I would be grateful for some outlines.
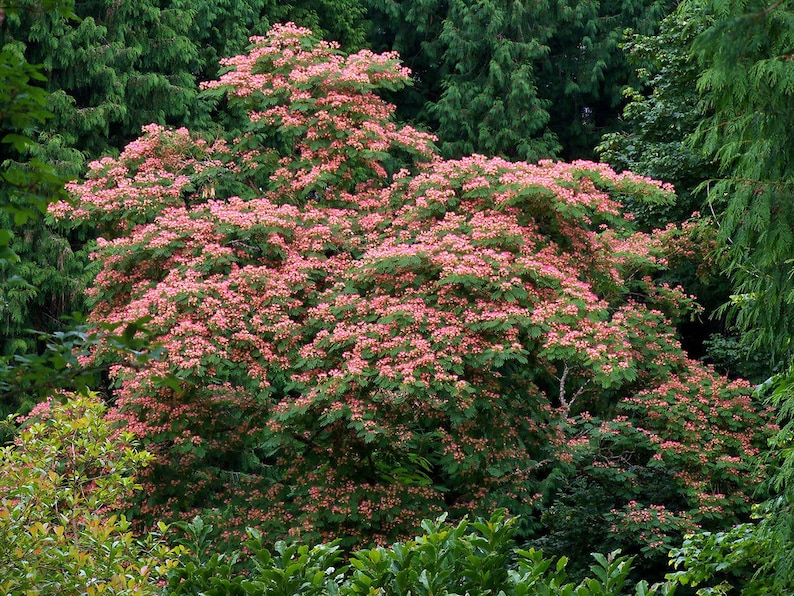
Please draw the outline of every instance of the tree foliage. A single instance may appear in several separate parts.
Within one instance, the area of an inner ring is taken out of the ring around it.
[[[363,42],[363,9],[356,0],[319,0],[297,6],[265,0],[227,0],[223,2],[146,1],[133,4],[99,0],[77,3],[73,14],[39,9],[40,0],[21,0],[19,8],[9,15],[4,27],[5,41],[14,43],[31,63],[41,63],[47,76],[48,108],[54,115],[41,138],[44,160],[75,175],[83,172],[86,158],[90,160],[112,149],[119,149],[139,135],[142,126],[150,123],[188,125],[195,129],[213,128],[212,106],[198,99],[198,82],[204,77],[215,77],[219,59],[242,51],[251,33],[264,33],[272,23],[288,18],[310,26],[324,25],[323,33],[329,32],[349,46],[357,49]]]
[[[790,59],[791,49],[794,44],[794,23],[788,2],[733,3],[720,1],[704,5],[715,22],[694,41],[693,50],[703,71],[698,84],[711,115],[700,123],[692,141],[719,161],[722,176],[710,190],[710,198],[722,212],[719,223],[723,252],[723,264],[732,279],[736,296],[733,304],[737,322],[755,345],[772,349],[784,361],[791,357],[792,317],[791,265],[794,242],[791,223],[794,219],[790,197],[792,193],[791,147],[789,130],[784,121],[792,109],[794,79]]]
[[[528,4],[497,0],[475,3],[456,1],[389,2],[378,0],[371,2],[372,45],[398,51],[415,73],[413,87],[397,97],[401,117],[422,123],[438,134],[444,157],[460,157],[474,152],[530,160],[562,154],[568,158],[591,157],[600,135],[616,127],[620,111],[623,87],[633,80],[633,70],[626,63],[620,44],[624,29],[630,27],[641,33],[651,33],[673,5],[666,2],[571,2],[554,0]]]
[[[794,23],[789,2],[735,2],[718,0],[714,2],[686,2],[678,8],[679,17],[700,32],[692,42],[687,62],[700,68],[697,87],[704,111],[696,130],[686,141],[720,166],[717,178],[701,185],[719,227],[720,263],[729,274],[735,293],[727,308],[753,351],[768,350],[774,354],[769,368],[791,363],[791,152],[789,134],[783,121],[791,111],[792,85],[791,50],[794,45]],[[762,392],[772,389],[772,402],[777,410],[782,429],[773,437],[767,457],[781,457],[781,467],[773,477],[775,497],[758,510],[758,523],[738,525],[726,532],[693,534],[672,556],[681,569],[679,581],[704,585],[698,593],[723,594],[734,588],[745,594],[790,594],[793,562],[790,555],[791,533],[791,382],[791,369],[764,382]]]
[[[522,537],[538,527],[538,510],[577,477],[607,460],[604,484],[626,483],[621,457],[631,461],[637,486],[614,499],[615,519],[640,511],[634,522],[651,532],[657,522],[646,516],[663,509],[672,521],[659,532],[667,537],[693,525],[742,517],[746,506],[736,502],[756,485],[763,472],[751,470],[748,460],[769,432],[766,416],[747,399],[747,391],[684,357],[672,323],[691,309],[691,297],[652,279],[653,273],[690,254],[677,228],[651,233],[637,232],[616,201],[621,195],[664,200],[669,190],[658,183],[591,162],[527,164],[480,156],[446,162],[436,156],[430,136],[392,123],[392,109],[374,90],[400,88],[409,76],[393,54],[377,55],[365,50],[346,56],[292,24],[255,39],[248,53],[224,61],[229,71],[205,87],[247,111],[246,132],[232,141],[208,141],[187,131],[152,126],[117,157],[93,162],[86,180],[69,186],[76,203],[53,206],[55,216],[93,220],[102,230],[95,257],[102,267],[92,291],[94,320],[108,324],[144,317],[168,356],[147,370],[117,374],[113,416],[145,441],[158,458],[144,479],[150,499],[140,504],[146,514],[171,508],[185,515],[209,507],[226,508],[228,530],[254,523],[266,536],[345,537],[345,542],[381,542],[410,533],[420,520],[446,510],[456,516],[504,507],[523,515]],[[588,415],[632,434],[636,447],[630,455],[608,455],[612,434],[588,427]],[[666,493],[654,493],[647,477],[674,487]]]
[[[450,157],[469,155],[475,152],[533,161],[556,154],[560,148],[554,135],[547,129],[550,101],[539,99],[534,65],[546,54],[547,49],[535,35],[527,6],[522,3],[453,1],[449,3],[436,43],[441,49],[443,63],[441,73],[433,73],[434,84],[440,84],[441,94],[427,105],[428,114],[437,124],[436,132],[442,140],[441,149],[443,154]]]
[[[83,246],[95,236],[91,222],[79,227],[60,228],[40,219],[49,202],[63,198],[66,179],[83,173],[88,160],[119,149],[140,134],[142,126],[151,122],[191,125],[194,129],[218,129],[232,120],[224,115],[224,106],[199,99],[198,79],[217,75],[218,58],[242,51],[251,32],[264,32],[274,20],[289,17],[315,26],[322,21],[336,36],[355,48],[363,42],[362,9],[356,0],[303,2],[298,6],[261,0],[238,0],[223,2],[148,2],[122,3],[99,0],[81,3],[22,0],[4,8],[2,15],[0,107],[4,144],[0,151],[4,184],[0,190],[0,251],[0,274],[5,282],[0,287],[0,357],[17,382],[26,362],[61,358],[62,353],[46,354],[49,334],[72,334],[60,317],[85,310],[83,290],[94,273]],[[6,394],[0,414],[23,408],[18,391],[13,398]]]
[[[46,79],[40,66],[28,62],[20,46],[7,38],[7,21],[19,18],[21,12],[28,10],[43,14],[55,13],[67,18],[71,13],[72,2],[46,1],[28,5],[0,5],[0,127],[2,137],[0,148],[0,254],[0,307],[0,368],[5,372],[13,355],[36,350],[36,340],[24,331],[37,324],[43,329],[52,329],[50,318],[55,318],[58,304],[70,303],[76,291],[80,263],[71,258],[71,249],[64,240],[53,235],[41,222],[50,201],[67,198],[64,188],[66,177],[53,166],[40,159],[39,135],[52,115],[47,109]],[[20,399],[7,399],[5,395],[0,406],[0,415],[4,416],[20,407]],[[10,379],[5,376],[0,382],[5,387]]]
[[[660,24],[658,33],[649,35],[631,34],[624,45],[628,63],[636,71],[641,87],[624,89],[624,94],[628,102],[622,112],[626,130],[606,134],[597,148],[599,157],[620,171],[627,170],[671,183],[676,189],[676,201],[663,205],[626,205],[644,226],[661,227],[672,221],[683,221],[702,206],[706,195],[694,191],[702,182],[715,177],[717,168],[697,149],[686,141],[705,114],[705,106],[696,89],[701,70],[689,49],[697,35],[705,29],[707,22],[683,8],[666,17]]]

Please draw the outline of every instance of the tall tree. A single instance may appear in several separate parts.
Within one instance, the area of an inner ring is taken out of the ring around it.
[[[635,69],[638,85],[623,90],[627,101],[622,114],[626,129],[605,134],[596,149],[600,158],[619,170],[628,170],[673,184],[676,189],[676,202],[665,205],[626,205],[644,227],[662,227],[672,221],[683,221],[702,205],[706,194],[695,191],[701,183],[716,176],[716,164],[686,140],[705,116],[705,104],[695,88],[702,70],[690,51],[691,43],[707,26],[706,20],[680,8],[661,22],[658,33],[647,35],[632,33],[624,42],[628,65]]]
[[[397,99],[401,117],[423,124],[439,134],[442,153],[452,158],[474,152],[525,158],[549,157],[559,154],[569,158],[590,157],[600,135],[618,125],[623,87],[633,79],[633,70],[626,63],[620,47],[624,28],[631,27],[642,33],[652,32],[673,4],[662,0],[645,2],[607,2],[551,0],[530,4],[497,0],[475,2],[428,0],[417,2],[394,2],[371,0],[371,40],[377,49],[396,49],[415,73],[414,88]]]
[[[196,100],[197,88],[191,72],[197,61],[197,50],[187,37],[190,19],[175,10],[162,10],[156,0],[128,3],[93,0],[79,3],[75,8],[77,19],[50,12],[21,11],[7,23],[8,34],[24,47],[26,57],[32,62],[41,63],[48,78],[48,107],[54,115],[43,138],[47,159],[73,174],[81,173],[86,159],[128,142],[146,124],[152,121],[182,123]],[[23,4],[30,4],[36,0],[24,0]]]
[[[51,234],[40,222],[49,202],[66,196],[63,187],[67,178],[35,155],[43,151],[39,136],[53,114],[47,109],[49,94],[46,89],[47,81],[41,66],[29,64],[24,54],[24,45],[17,42],[8,33],[7,20],[15,21],[21,18],[20,13],[31,13],[37,18],[45,18],[54,14],[59,18],[70,19],[72,2],[40,2],[0,7],[0,22],[2,74],[0,86],[0,124],[4,141],[0,147],[4,184],[0,188],[0,225],[3,229],[3,243],[9,249],[0,262],[4,282],[0,288],[0,317],[3,323],[0,339],[0,356],[31,350],[36,348],[32,337],[23,335],[23,330],[35,326],[46,328],[45,319],[58,311],[47,307],[54,296],[72,296],[75,289],[70,285],[71,275],[60,275],[62,266],[67,262],[70,249]],[[42,289],[52,285],[53,293]]]
[[[23,6],[0,3],[0,148],[0,291],[0,370],[4,371],[8,360],[12,355],[36,350],[35,339],[23,332],[34,323],[50,323],[44,319],[54,314],[53,299],[73,295],[73,269],[63,275],[64,262],[69,262],[70,249],[51,235],[41,223],[49,202],[67,197],[63,187],[67,179],[53,166],[36,157],[40,149],[39,136],[51,114],[47,109],[46,79],[41,68],[28,62],[20,45],[7,38],[7,21],[18,18],[20,11],[30,10],[42,15],[56,13],[66,18],[71,12],[71,1],[59,2],[45,2]],[[19,399],[2,399],[0,403],[0,415],[4,416],[19,406]],[[0,386],[5,390],[8,379],[0,379]]]
[[[794,49],[794,16],[789,2],[748,2],[717,1],[704,5],[715,21],[694,43],[693,50],[703,70],[698,86],[711,112],[700,124],[691,141],[718,159],[722,175],[709,190],[709,199],[721,211],[719,236],[723,247],[722,261],[734,284],[736,320],[756,345],[770,347],[783,362],[794,355],[794,287],[791,282],[794,271],[794,152],[788,119],[794,111],[794,69],[790,58]]]
[[[437,124],[435,131],[440,136],[442,154],[449,157],[469,155],[475,152],[533,161],[556,154],[560,147],[548,128],[550,101],[539,99],[534,65],[549,51],[538,38],[533,21],[525,3],[491,0],[473,3],[463,0],[451,0],[436,43],[442,48],[443,71],[429,76],[440,76],[441,95],[428,105],[428,114]]]

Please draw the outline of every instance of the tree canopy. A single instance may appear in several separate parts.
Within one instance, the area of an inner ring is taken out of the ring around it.
[[[145,480],[148,498],[139,505],[147,513],[225,508],[227,529],[252,523],[271,536],[344,537],[350,543],[391,540],[444,509],[457,516],[505,507],[522,515],[522,536],[529,539],[540,527],[539,511],[555,501],[581,512],[593,509],[573,487],[583,485],[609,505],[592,519],[592,532],[610,532],[617,545],[659,562],[670,540],[688,529],[744,519],[752,491],[763,475],[752,462],[772,428],[766,413],[752,405],[747,384],[731,383],[685,356],[672,324],[693,306],[682,290],[653,282],[653,274],[691,251],[678,228],[642,233],[621,212],[618,196],[667,201],[669,187],[592,162],[526,164],[479,156],[445,161],[434,152],[431,136],[392,122],[393,109],[373,92],[402,86],[409,75],[393,54],[345,53],[291,24],[254,39],[248,53],[225,60],[228,72],[206,86],[247,111],[246,132],[236,139],[208,141],[184,129],[167,130],[154,124],[116,158],[93,162],[86,180],[69,186],[76,202],[52,207],[57,217],[91,218],[102,232],[94,258],[102,265],[92,290],[94,320],[105,324],[151,316],[148,326],[168,355],[144,371],[117,367],[113,417],[142,438],[159,459]],[[562,517],[546,521],[562,542],[570,529],[557,524]]]

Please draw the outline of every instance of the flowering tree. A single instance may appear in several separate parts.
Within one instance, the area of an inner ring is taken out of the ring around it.
[[[620,210],[619,197],[666,201],[670,188],[590,162],[525,164],[474,156],[454,162],[438,159],[429,136],[391,122],[392,108],[374,93],[406,84],[408,74],[393,55],[364,51],[346,57],[305,30],[287,24],[252,42],[250,53],[227,60],[228,72],[205,86],[248,114],[248,131],[232,142],[204,140],[183,129],[171,131],[152,125],[116,159],[106,158],[91,165],[87,180],[71,186],[76,205],[56,204],[55,216],[93,219],[105,231],[94,252],[102,267],[92,290],[95,320],[111,323],[148,317],[168,356],[143,371],[116,370],[115,418],[146,441],[159,460],[145,479],[151,496],[142,509],[227,508],[233,525],[255,524],[275,536],[291,531],[312,538],[345,535],[352,541],[382,541],[411,532],[418,521],[442,511],[482,513],[499,506],[524,515],[525,533],[545,498],[581,471],[583,437],[596,455],[601,447],[582,425],[589,415],[635,431],[648,444],[636,454],[636,465],[658,469],[671,480],[675,500],[639,490],[612,505],[633,508],[674,507],[680,518],[696,519],[721,478],[716,461],[745,466],[765,431],[748,399],[724,417],[725,402],[747,394],[684,357],[672,324],[692,303],[680,290],[652,282],[652,274],[686,251],[677,229],[639,234]],[[704,410],[715,438],[745,430],[743,444],[678,434],[686,418]],[[739,495],[758,480],[753,474],[732,478]]]

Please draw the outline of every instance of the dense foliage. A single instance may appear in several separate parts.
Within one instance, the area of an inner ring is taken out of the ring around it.
[[[248,37],[287,17],[341,41],[346,51],[364,46],[364,2],[321,0],[296,5],[259,1],[122,3],[27,0],[0,4],[0,119],[2,125],[0,209],[0,411],[30,408],[29,399],[61,384],[84,386],[110,370],[107,421],[99,404],[72,397],[62,412],[51,401],[2,455],[0,519],[4,591],[148,593],[163,572],[173,593],[246,593],[270,589],[366,593],[373,585],[395,590],[617,593],[629,572],[625,559],[599,558],[588,579],[589,552],[622,549],[641,565],[638,577],[661,578],[668,550],[679,571],[670,578],[710,594],[791,593],[792,378],[790,371],[769,380],[782,429],[750,398],[750,387],[686,357],[675,330],[688,332],[686,348],[699,356],[704,326],[685,323],[696,312],[690,292],[705,296],[708,311],[726,294],[713,262],[730,274],[735,329],[715,319],[707,329],[742,334],[754,357],[748,361],[730,335],[706,341],[707,356],[732,373],[762,378],[790,362],[790,228],[787,130],[792,24],[788,2],[687,1],[662,22],[666,3],[547,3],[530,8],[507,3],[368,2],[370,43],[405,51],[413,79],[392,54],[344,54],[292,24],[255,39],[247,53],[222,61],[222,75],[199,91],[197,80],[218,77],[217,59],[241,52]],[[201,513],[221,530],[227,553],[211,552],[209,524],[177,523],[188,535],[173,552],[137,542],[114,509],[129,505],[132,465],[127,435],[111,433],[106,422],[118,422],[156,453],[140,477],[148,490],[130,511],[152,521]],[[435,514],[487,516],[500,506],[521,517],[453,526],[425,523],[426,536],[401,544],[360,551],[342,568],[340,546],[404,539]],[[614,166],[675,183],[678,190],[590,162],[524,164],[507,160],[588,154],[601,132],[618,128],[598,149]],[[57,225],[37,219],[47,203],[63,197],[64,175],[77,174],[102,150],[117,156],[92,163],[87,181],[69,185],[77,204],[56,206]],[[94,273],[91,324],[62,329],[56,317],[80,304],[80,290]],[[438,132],[439,140],[391,121],[394,110],[374,93],[398,99],[400,116]],[[622,88],[634,71],[649,92],[628,91],[623,123],[617,121]],[[533,550],[514,551],[513,539],[571,559],[556,566]],[[336,542],[312,548],[273,541],[286,537]],[[91,268],[79,248],[98,233]],[[684,221],[701,197],[707,198],[696,226]],[[636,593],[672,593],[674,587],[639,584]],[[777,493],[746,521],[770,485]],[[617,43],[630,25],[627,62]],[[252,522],[246,551],[236,546]],[[84,482],[105,461],[108,473]]]
[[[22,0],[2,25],[3,42],[17,48],[30,63],[41,64],[46,75],[47,106],[54,116],[41,134],[42,154],[45,160],[72,174],[83,173],[86,158],[93,159],[110,150],[119,149],[140,134],[141,127],[152,122],[177,125],[188,124],[194,128],[214,128],[211,113],[212,106],[198,98],[198,83],[203,76],[216,76],[218,59],[242,51],[252,33],[264,33],[274,21],[290,19],[313,26],[327,23],[322,33],[329,32],[352,48],[363,44],[363,9],[353,0],[302,2],[300,6],[263,0],[236,0],[228,2],[140,1],[133,4],[101,0],[76,3],[74,13],[50,10],[39,0]]]
[[[708,113],[707,103],[696,88],[701,69],[689,47],[713,20],[694,5],[685,4],[660,22],[660,32],[655,35],[631,34],[624,46],[629,64],[636,68],[642,88],[624,90],[628,102],[622,112],[626,130],[605,135],[596,149],[601,159],[620,171],[626,170],[674,184],[676,199],[666,204],[635,203],[630,198],[623,203],[643,229],[689,221],[699,248],[696,258],[681,263],[664,274],[666,280],[683,285],[687,292],[696,296],[705,311],[697,321],[683,322],[680,326],[686,348],[691,355],[704,357],[722,372],[758,383],[768,378],[772,370],[768,350],[750,349],[741,340],[743,333],[723,311],[732,291],[728,277],[716,258],[722,200],[715,201],[711,188],[719,172],[712,156],[703,153],[701,144],[692,142],[692,133]]]
[[[620,46],[625,28],[631,27],[639,33],[651,34],[673,5],[665,1],[571,2],[560,0],[526,3],[493,0],[477,2],[426,0],[408,2],[370,1],[371,38],[372,47],[398,51],[414,73],[414,86],[398,96],[399,114],[410,121],[423,123],[439,135],[441,152],[446,157],[461,157],[475,152],[515,159],[535,159],[560,155],[571,158],[591,157],[601,135],[618,127],[624,87],[634,80],[633,69],[628,66]]]
[[[103,418],[105,407],[97,397],[63,396],[64,404],[53,399],[41,404],[14,442],[0,451],[0,589],[5,594],[109,594],[141,595],[155,593],[150,577],[156,577],[158,566],[165,574],[169,552],[151,535],[148,544],[140,543],[130,532],[130,523],[118,512],[137,487],[132,475],[152,459],[148,453],[137,450],[131,432],[118,433]]]
[[[681,8],[660,22],[660,32],[655,35],[631,34],[624,46],[627,61],[636,71],[641,87],[624,89],[628,102],[622,112],[627,130],[605,134],[597,149],[600,158],[620,171],[627,170],[674,184],[677,201],[664,205],[626,205],[637,217],[641,224],[656,227],[672,221],[683,221],[702,206],[705,193],[697,193],[695,188],[716,175],[716,167],[698,149],[686,141],[705,114],[705,106],[695,87],[700,73],[696,59],[689,52],[690,45],[707,24],[704,19],[695,17],[693,8]]]
[[[772,427],[750,400],[748,386],[729,382],[684,356],[672,323],[691,309],[691,298],[651,277],[690,250],[678,229],[641,233],[620,212],[619,197],[665,202],[670,191],[654,182],[588,162],[524,164],[479,156],[447,162],[434,155],[430,137],[389,121],[393,108],[372,93],[377,88],[399,88],[409,75],[393,55],[345,54],[290,24],[254,40],[249,53],[225,61],[230,71],[208,85],[248,112],[247,131],[234,141],[208,141],[187,131],[151,126],[118,157],[92,163],[87,180],[70,186],[77,203],[54,206],[56,216],[93,220],[102,231],[95,256],[102,268],[92,290],[96,322],[115,323],[150,316],[149,327],[168,354],[146,370],[117,371],[113,417],[145,441],[158,458],[144,479],[148,497],[139,510],[155,515],[216,509],[231,540],[235,529],[254,522],[269,540],[288,534],[358,543],[387,541],[411,533],[420,520],[448,510],[452,515],[485,514],[500,506],[522,515],[521,538],[539,529],[539,512],[555,502],[579,515],[579,527],[561,525],[564,515],[546,517],[557,548],[582,529],[659,562],[675,536],[698,526],[715,527],[746,517],[752,491],[764,473],[752,464]],[[586,493],[601,500],[594,510]]]
[[[423,521],[421,535],[405,542],[357,551],[345,562],[337,542],[313,546],[278,542],[271,551],[264,547],[261,534],[250,529],[244,556],[240,551],[224,557],[207,549],[212,529],[199,518],[179,525],[186,535],[180,541],[182,549],[179,565],[171,571],[165,594],[193,595],[270,594],[274,596],[388,594],[447,595],[459,594],[480,595],[501,594],[505,595],[616,596],[620,594],[672,596],[677,588],[672,582],[649,585],[645,580],[634,584],[628,579],[632,561],[616,552],[606,556],[596,553],[587,577],[578,582],[572,581],[567,572],[567,558],[551,559],[534,549],[519,549],[515,543],[516,521],[497,512],[489,519],[446,524],[443,517],[435,522]]]
[[[69,328],[60,317],[86,311],[82,292],[94,274],[83,246],[96,235],[90,222],[78,228],[63,229],[34,218],[46,209],[47,202],[63,197],[65,179],[83,174],[88,161],[108,152],[114,153],[140,134],[143,124],[188,124],[195,129],[220,131],[235,120],[227,116],[224,107],[199,97],[198,81],[217,75],[218,59],[243,50],[251,33],[264,33],[274,21],[288,18],[318,28],[351,47],[358,48],[364,43],[363,8],[357,0],[320,0],[294,4],[267,0],[140,2],[45,0],[24,0],[0,4],[0,64],[3,74],[0,86],[0,120],[4,134],[0,153],[3,181],[0,196],[0,247],[10,247],[16,257],[0,261],[0,273],[11,282],[0,287],[0,358],[41,354],[45,346],[30,329],[46,332],[62,332]],[[0,406],[0,413],[25,406],[16,398]],[[26,227],[12,231],[12,217]]]
[[[105,407],[96,396],[71,396],[42,403],[13,444],[0,452],[0,588],[4,593],[114,595],[125,596],[195,594],[226,596],[237,594],[307,595],[393,593],[432,594],[534,594],[543,593],[609,596],[624,593],[631,562],[625,557],[596,555],[591,575],[577,584],[566,577],[566,559],[555,562],[537,551],[518,549],[514,539],[516,521],[496,512],[490,520],[464,521],[455,526],[424,521],[421,535],[408,542],[358,551],[346,558],[336,542],[314,546],[278,542],[272,552],[265,547],[260,532],[251,528],[244,547],[225,554],[211,551],[212,528],[199,518],[178,525],[181,537],[160,523],[160,532],[170,532],[179,544],[173,548],[164,547],[161,535],[148,535],[144,542],[133,537],[126,519],[116,510],[136,487],[129,473],[146,465],[152,456],[136,449],[129,433],[117,434],[102,418]],[[650,586],[641,581],[634,590],[637,595],[674,594],[672,584]]]
[[[791,147],[789,130],[783,123],[792,106],[792,72],[789,59],[794,41],[794,23],[789,2],[751,3],[716,2],[705,6],[715,21],[694,43],[693,50],[702,70],[698,83],[711,114],[700,122],[693,141],[718,160],[722,176],[710,192],[721,213],[720,234],[724,246],[723,264],[731,276],[735,290],[738,322],[756,346],[772,348],[783,361],[791,357],[792,320],[791,266],[794,243],[790,197],[792,192]]]

